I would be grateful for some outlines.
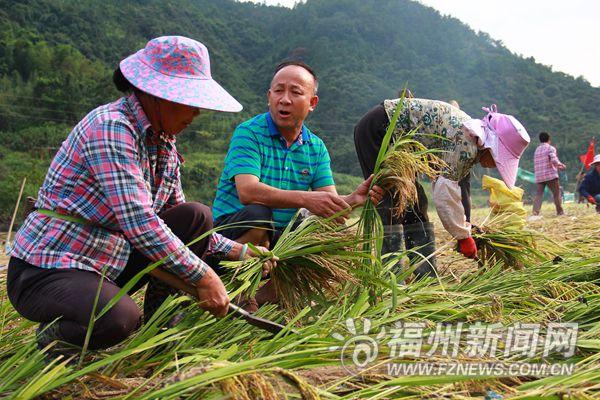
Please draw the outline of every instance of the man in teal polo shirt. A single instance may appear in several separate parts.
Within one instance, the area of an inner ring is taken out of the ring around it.
[[[305,208],[312,213],[324,217],[329,217],[349,207],[363,205],[369,195],[377,203],[383,194],[378,186],[369,192],[370,178],[361,183],[351,195],[343,196],[337,195],[330,165],[330,158],[324,143],[303,124],[308,114],[314,110],[318,102],[317,90],[318,84],[316,76],[311,68],[302,62],[292,61],[278,65],[267,93],[269,112],[259,115],[239,125],[234,132],[219,182],[213,208],[215,226],[244,221],[273,221],[260,223],[250,223],[245,227],[225,229],[222,234],[243,243],[251,243],[268,246],[274,242],[272,231],[263,229],[273,227],[280,232],[290,221],[298,208]],[[347,216],[337,218],[342,223]]]

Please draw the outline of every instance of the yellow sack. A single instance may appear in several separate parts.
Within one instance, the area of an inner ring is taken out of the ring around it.
[[[484,175],[482,179],[482,190],[490,190],[490,196],[489,203],[492,210],[492,215],[500,217],[500,223],[503,228],[521,229],[525,226],[527,213],[523,206],[522,197],[524,193],[523,189],[516,187],[509,189],[503,181]]]

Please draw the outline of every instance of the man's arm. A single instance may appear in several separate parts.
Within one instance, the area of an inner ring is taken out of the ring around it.
[[[259,204],[274,208],[306,208],[312,213],[324,217],[329,217],[350,207],[336,192],[334,186],[327,186],[311,191],[288,190],[278,189],[260,182],[258,176],[247,174],[240,174],[235,176],[235,182],[240,202],[245,205],[250,204]]]
[[[376,185],[370,188],[371,183],[375,176],[371,175],[367,179],[360,183],[357,187],[351,194],[342,196],[341,197],[345,201],[354,208],[362,206],[367,202],[367,198],[372,198],[371,199],[375,204],[379,204],[382,199],[384,195],[384,190],[380,187]],[[333,187],[334,192],[336,187]]]

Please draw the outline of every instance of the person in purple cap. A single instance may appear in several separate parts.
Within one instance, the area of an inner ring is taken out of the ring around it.
[[[354,135],[356,151],[365,177],[372,174],[377,156],[384,136],[396,107],[403,100],[402,111],[395,128],[395,135],[417,129],[420,134],[416,136],[427,148],[443,150],[438,154],[448,166],[433,183],[433,198],[437,212],[444,227],[458,242],[458,249],[466,257],[473,258],[477,257],[477,249],[471,234],[471,226],[465,217],[465,206],[470,206],[470,201],[462,201],[460,181],[468,175],[475,163],[480,162],[483,167],[496,167],[508,187],[514,186],[519,159],[530,140],[526,130],[514,117],[498,113],[495,105],[489,109],[483,108],[488,114],[482,119],[473,119],[462,110],[443,101],[403,97],[399,99],[386,100],[366,113],[355,126]],[[407,250],[415,248],[419,254],[410,251],[409,258],[418,265],[415,271],[416,277],[435,276],[435,240],[433,226],[429,221],[427,213],[428,204],[424,189],[417,184],[418,202],[401,217],[393,215],[393,198],[388,194],[383,198],[379,211],[384,225],[383,254],[401,251],[403,241]]]
[[[196,288],[200,307],[219,317],[227,314],[229,301],[225,287],[217,275],[201,258],[209,254],[232,260],[252,256],[251,250],[216,233],[196,239],[213,228],[211,210],[203,204],[185,201],[180,179],[181,156],[177,152],[175,144],[176,135],[186,128],[203,109],[237,113],[243,107],[211,77],[209,54],[205,46],[195,40],[178,36],[166,36],[150,40],[144,48],[121,61],[113,76],[115,85],[125,96],[90,112],[75,126],[55,156],[39,191],[35,210],[29,214],[16,235],[10,254],[7,281],[8,297],[17,311],[26,318],[40,323],[37,339],[40,350],[55,340],[78,346],[83,345],[96,295],[102,282],[96,309],[101,311],[135,275],[151,263],[164,259],[163,268]],[[124,340],[141,324],[142,314],[130,296],[125,295],[103,316],[95,322],[89,344],[90,349],[106,348]],[[144,312],[146,320],[171,292],[163,283],[146,275],[129,291],[130,295],[149,281],[145,295]],[[59,353],[68,353],[65,348],[54,348]],[[275,260],[269,260],[264,267],[269,269]],[[189,248],[183,244],[195,240]]]

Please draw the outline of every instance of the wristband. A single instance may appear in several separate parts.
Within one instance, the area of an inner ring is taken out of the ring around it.
[[[246,243],[242,245],[242,248],[240,254],[239,261],[245,260],[244,259],[248,249],[248,245]]]

